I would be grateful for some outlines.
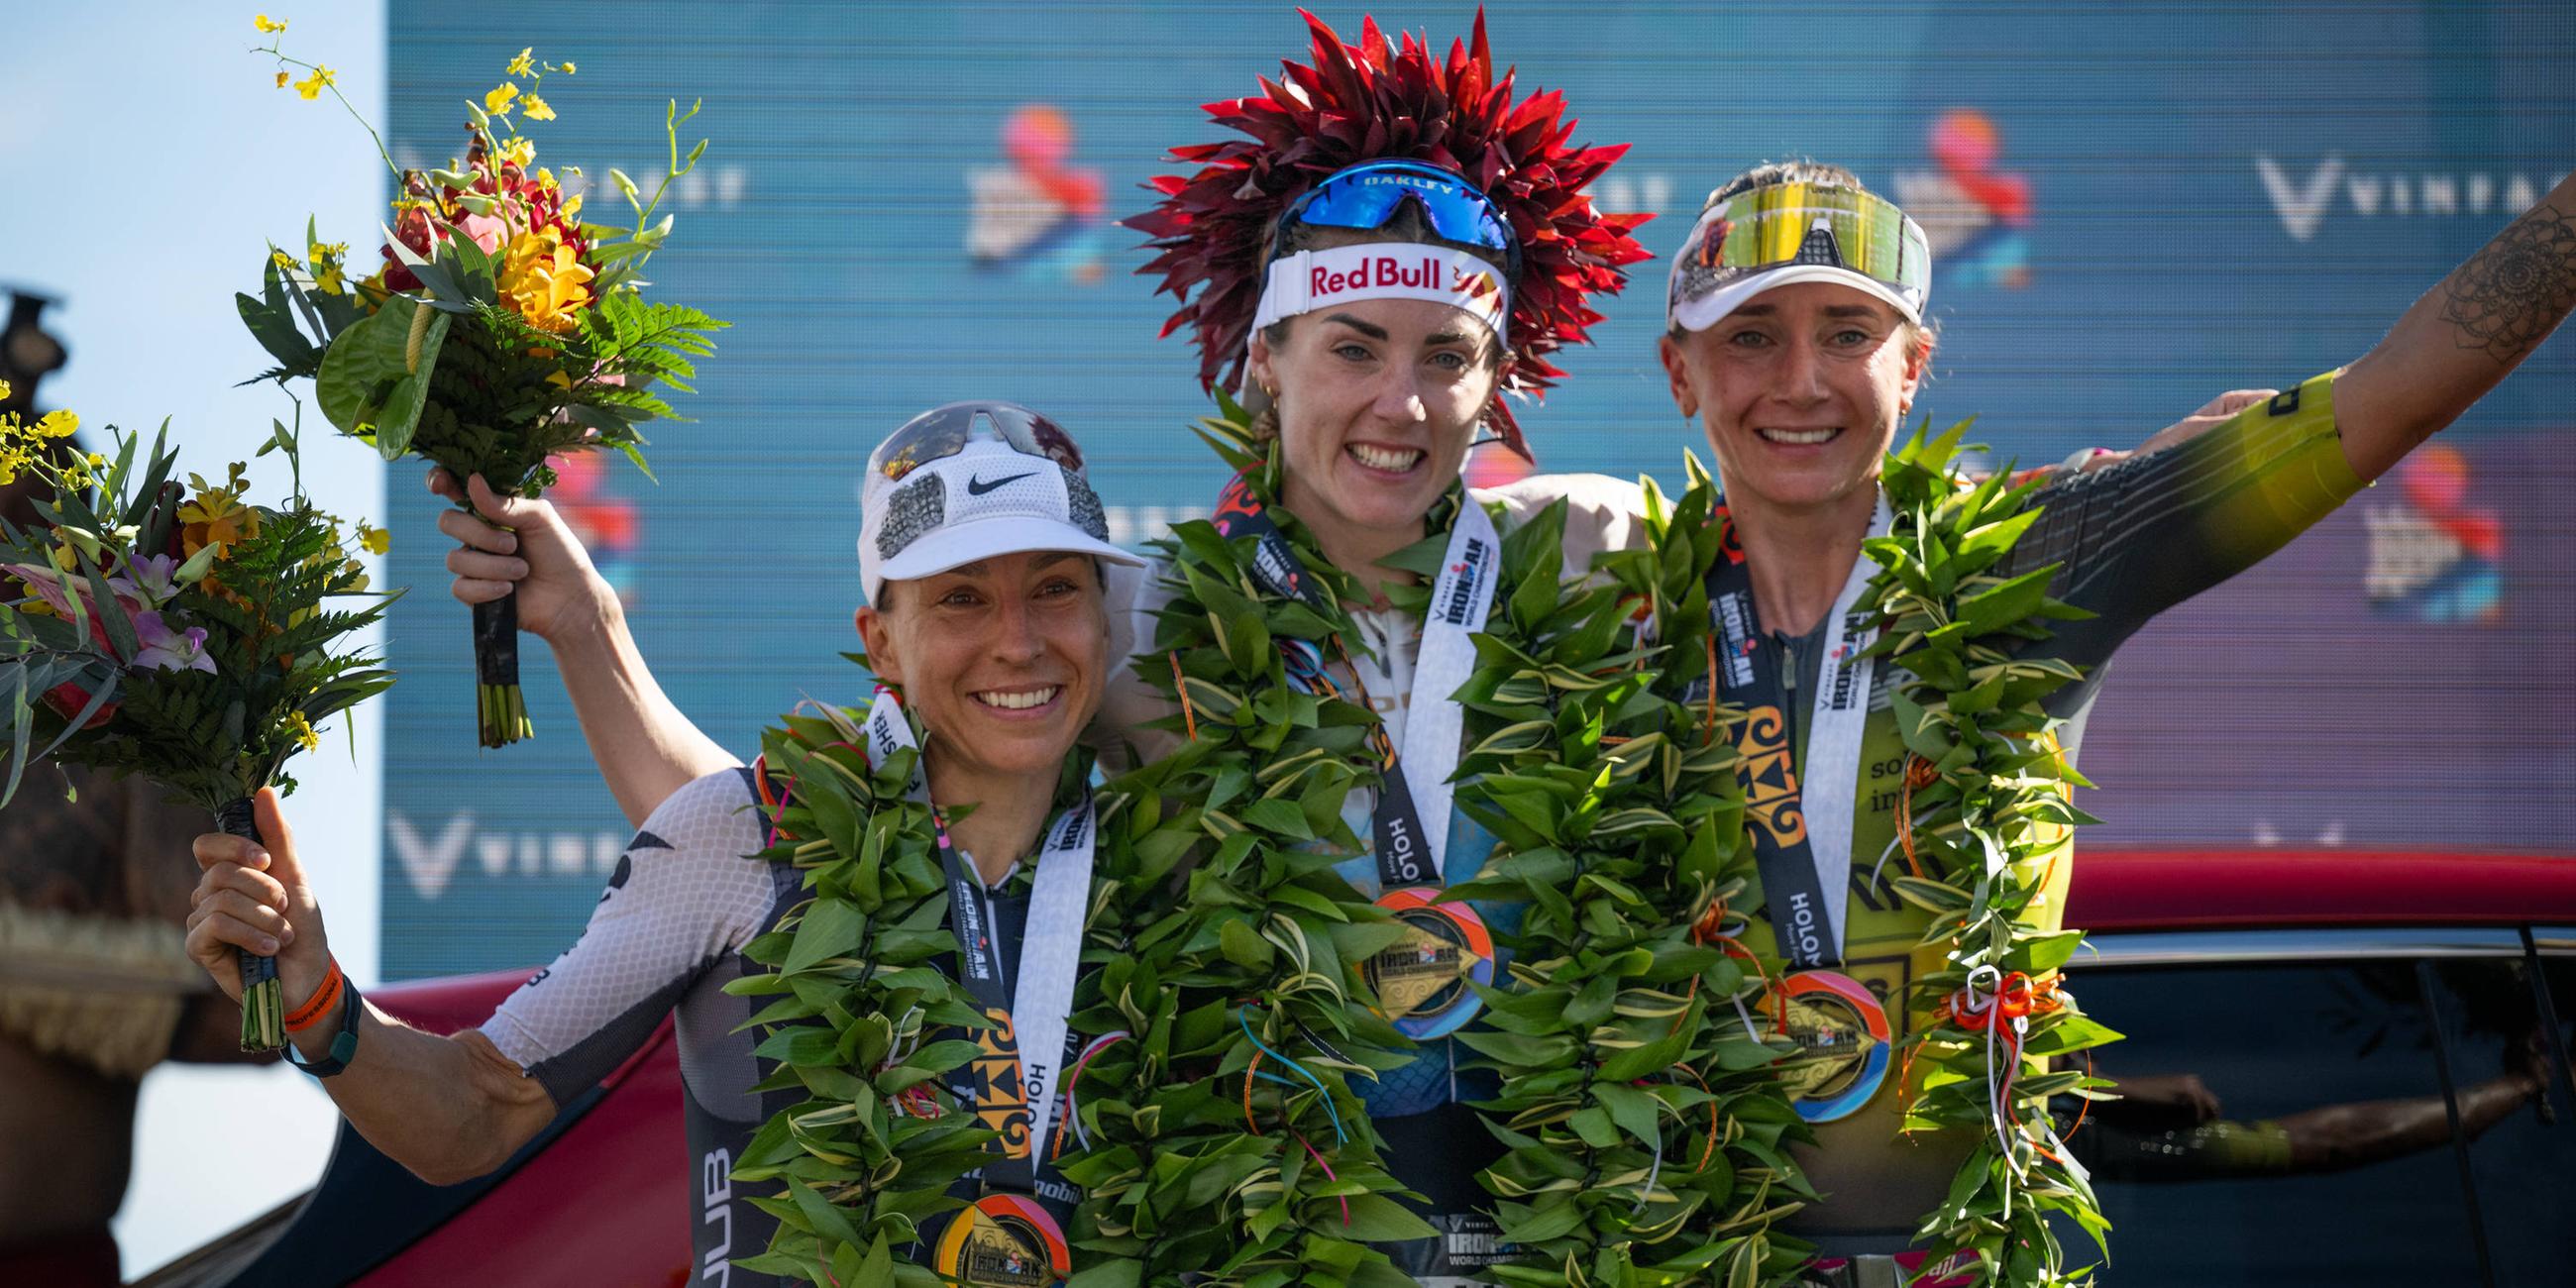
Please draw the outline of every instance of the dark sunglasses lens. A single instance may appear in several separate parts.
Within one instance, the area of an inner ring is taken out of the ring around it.
[[[987,415],[1000,431],[1005,441],[1021,453],[1043,457],[1065,468],[1079,472],[1083,469],[1083,459],[1077,446],[1067,433],[1043,416],[1014,407],[987,408]]]
[[[972,406],[949,406],[926,412],[899,428],[889,440],[882,456],[881,470],[890,481],[899,481],[924,464],[956,454],[968,441],[973,415]]]

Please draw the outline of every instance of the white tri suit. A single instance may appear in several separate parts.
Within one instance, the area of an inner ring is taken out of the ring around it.
[[[1461,1069],[1474,1055],[1444,1036],[1426,1041],[1412,1064],[1355,1085],[1387,1146],[1385,1162],[1396,1179],[1429,1200],[1418,1212],[1442,1235],[1388,1249],[1397,1266],[1429,1288],[1466,1288],[1483,1267],[1500,1261],[1497,1226],[1486,1213],[1492,1201],[1475,1178],[1503,1152],[1467,1104],[1495,1093],[1495,1078]],[[1597,475],[1546,475],[1494,490],[1471,489],[1471,498],[1504,507],[1497,526],[1506,533],[1559,498],[1569,502],[1562,548],[1568,573],[1589,569],[1595,553],[1641,541],[1642,492],[1636,484]],[[1444,700],[1449,695],[1414,692],[1424,624],[1403,611],[1354,608],[1351,614],[1362,639],[1351,643],[1360,683],[1395,745],[1402,746],[1410,702]],[[1146,760],[1176,748],[1178,736],[1141,728],[1174,712],[1161,695],[1127,666],[1114,679],[1095,728],[1103,743],[1125,737]],[[1155,613],[1169,598],[1157,589],[1160,568],[1110,569],[1111,603],[1132,602],[1131,616],[1113,628],[1112,650],[1124,655],[1152,645]],[[1364,849],[1336,867],[1354,886],[1373,900],[1384,893],[1373,841],[1374,790],[1354,790],[1343,815]],[[1454,810],[1442,865],[1443,885],[1465,882],[1480,873],[1496,842],[1490,834]],[[1486,924],[1508,932],[1518,929],[1520,904],[1474,903]],[[1337,664],[1338,679],[1353,678]]]
[[[724,993],[726,983],[767,969],[743,957],[742,949],[806,898],[797,868],[763,859],[765,819],[752,790],[752,769],[739,766],[694,780],[657,806],[623,853],[582,935],[574,945],[505,1000],[481,1031],[562,1105],[579,1095],[639,1050],[666,1015],[674,1016],[684,1095],[694,1261],[690,1285],[761,1288],[796,1282],[733,1265],[766,1250],[777,1221],[748,1200],[777,1193],[777,1184],[735,1184],[729,1177],[753,1136],[772,1114],[804,1100],[803,1091],[756,1093],[751,1089],[776,1066],[753,1055],[764,1032],[741,1029],[759,1000]],[[1028,919],[1032,865],[1023,863],[1000,883],[981,892],[985,917],[1014,964]],[[989,1103],[1015,1093],[1016,1059],[978,1059],[950,1074],[950,1089],[964,1104]],[[1067,1229],[1079,1194],[1049,1165],[1036,1174],[1034,1201]],[[947,1228],[944,1220],[929,1224],[915,1258],[926,1262]],[[972,1174],[950,1190],[968,1201],[978,1197]],[[951,956],[938,963],[953,975],[957,964]]]

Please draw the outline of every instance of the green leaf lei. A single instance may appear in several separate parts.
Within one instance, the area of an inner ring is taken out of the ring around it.
[[[763,734],[765,768],[790,787],[783,808],[763,811],[779,828],[764,857],[802,869],[808,898],[744,951],[768,970],[728,984],[733,994],[774,999],[746,1023],[769,1030],[756,1052],[777,1068],[755,1091],[794,1090],[807,1097],[770,1118],[747,1146],[732,1176],[740,1184],[779,1183],[781,1194],[751,1200],[780,1220],[768,1251],[739,1262],[747,1270],[836,1285],[937,1284],[933,1272],[898,1259],[933,1217],[962,1208],[949,1185],[989,1160],[990,1131],[947,1089],[946,1074],[977,1057],[978,1043],[940,1034],[985,1029],[990,1023],[943,966],[958,953],[931,812],[906,794],[917,753],[900,750],[871,772],[864,756],[863,713],[810,703]],[[1069,757],[1058,800],[1088,788],[1088,756]]]
[[[1898,516],[1894,532],[1864,547],[1882,569],[1869,594],[1886,627],[1875,650],[1897,667],[1894,707],[1915,762],[1910,849],[1922,872],[1895,881],[1899,895],[1934,914],[1924,942],[1949,941],[1948,967],[1917,982],[1917,1011],[1937,1018],[1917,1036],[1912,1056],[1928,1066],[1904,1130],[1965,1129],[1981,1135],[1941,1206],[1920,1227],[1935,1265],[1951,1257],[1979,1283],[2034,1285],[2070,1282],[2044,1212],[2066,1212],[2100,1243],[2107,1225],[2093,1191],[2049,1126],[2048,1099],[2066,1093],[2097,1098],[2112,1084],[2075,1070],[2038,1071],[2031,1061],[2089,1050],[2120,1036],[2086,1017],[2054,979],[2084,938],[2078,929],[2042,934],[2027,923],[2070,825],[2094,821],[2068,803],[2069,785],[2088,785],[2060,755],[2042,699],[2082,674],[2066,661],[2016,659],[2021,644],[2048,637],[2045,621],[2086,615],[2046,595],[2056,564],[2006,578],[1995,572],[2039,512],[2027,504],[2038,483],[2011,484],[2002,473],[1971,485],[1953,463],[1968,421],[1932,437],[1927,422],[1889,458],[1882,484]]]
[[[1770,1224],[1813,1198],[1785,1151],[1807,1131],[1781,1089],[1775,1062],[1793,1047],[1754,1027],[1766,970],[1732,940],[1745,914],[1727,907],[1754,872],[1729,709],[1686,710],[1669,696],[1664,670],[1695,674],[1711,633],[1705,577],[1721,546],[1711,482],[1693,465],[1692,485],[1675,508],[1647,487],[1649,549],[1605,554],[1593,579],[1561,583],[1561,502],[1505,537],[1505,599],[1478,640],[1481,666],[1458,697],[1469,710],[1458,805],[1499,838],[1485,871],[1453,894],[1529,905],[1509,966],[1509,990],[1485,990],[1487,1014],[1458,1036],[1503,1077],[1500,1096],[1479,1108],[1510,1152],[1479,1178],[1497,1198],[1504,1240],[1523,1255],[1491,1273],[1509,1285],[1750,1284],[1793,1272],[1809,1249],[1770,1234]]]
[[[1401,1193],[1351,1080],[1403,1065],[1410,1045],[1377,1011],[1360,966],[1402,931],[1333,869],[1361,846],[1340,815],[1349,791],[1379,774],[1367,737],[1377,717],[1356,700],[1300,692],[1287,681],[1276,639],[1357,639],[1344,609],[1348,580],[1309,549],[1307,572],[1325,586],[1323,609],[1266,596],[1251,575],[1251,543],[1200,521],[1179,524],[1161,546],[1175,600],[1164,610],[1145,672],[1184,713],[1162,724],[1191,738],[1175,753],[1107,784],[1102,794],[1101,872],[1104,907],[1094,920],[1074,1028],[1089,1034],[1125,1032],[1074,1079],[1081,1140],[1057,1158],[1059,1171],[1085,1191],[1072,1242],[1092,1254],[1076,1285],[1203,1283],[1280,1286],[1409,1283],[1374,1244],[1429,1236],[1434,1232],[1393,1198]],[[1256,446],[1230,403],[1200,431],[1268,499],[1279,495],[1277,455]],[[1304,539],[1293,515],[1272,510],[1284,533]]]

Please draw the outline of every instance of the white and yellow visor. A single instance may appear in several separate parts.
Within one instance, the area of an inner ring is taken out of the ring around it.
[[[1799,282],[1827,281],[1855,287],[1890,304],[1910,322],[1920,323],[1928,298],[1932,260],[1924,231],[1898,207],[1874,195],[1847,187],[1787,182],[1749,190],[1704,210],[1673,260],[1668,291],[1668,324],[1689,331],[1705,330],[1766,290]]]

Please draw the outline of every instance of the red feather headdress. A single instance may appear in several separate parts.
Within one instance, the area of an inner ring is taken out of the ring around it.
[[[1193,174],[1160,176],[1149,184],[1164,199],[1124,224],[1149,236],[1158,255],[1138,272],[1162,277],[1159,289],[1184,300],[1160,334],[1189,325],[1201,350],[1200,379],[1210,389],[1239,380],[1261,293],[1273,228],[1289,206],[1317,182],[1349,166],[1378,159],[1418,160],[1449,168],[1479,186],[1512,224],[1525,264],[1512,296],[1510,331],[1516,364],[1505,378],[1505,391],[1539,396],[1564,373],[1545,357],[1568,342],[1581,342],[1601,316],[1584,303],[1592,292],[1617,292],[1627,281],[1623,266],[1651,257],[1630,233],[1651,214],[1602,215],[1584,190],[1626,151],[1626,145],[1568,147],[1576,121],[1563,118],[1562,95],[1550,90],[1513,102],[1514,69],[1494,76],[1481,9],[1469,43],[1454,42],[1445,61],[1434,60],[1426,41],[1407,32],[1397,48],[1366,18],[1358,45],[1346,45],[1328,25],[1300,8],[1312,36],[1312,66],[1284,62],[1281,80],[1261,79],[1262,95],[1206,105],[1213,121],[1248,138],[1174,148],[1173,159],[1201,167]],[[1492,417],[1509,448],[1530,457],[1509,408],[1498,399]]]

